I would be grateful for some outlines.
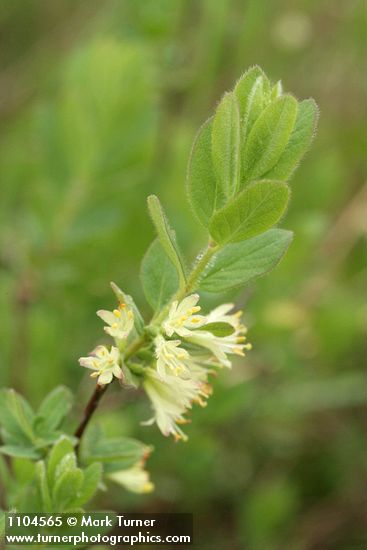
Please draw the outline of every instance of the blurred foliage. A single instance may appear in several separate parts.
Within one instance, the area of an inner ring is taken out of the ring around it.
[[[367,439],[366,306],[367,214],[365,104],[367,80],[363,70],[367,52],[367,12],[363,0],[277,2],[229,0],[123,0],[46,2],[13,0],[0,6],[0,114],[2,121],[0,133],[0,302],[2,311],[0,385],[13,386],[37,407],[48,390],[61,383],[78,389],[78,402],[83,403],[91,389],[76,360],[94,345],[101,331],[95,310],[113,305],[108,283],[112,280],[138,298],[147,313],[136,273],[142,256],[154,233],[145,209],[145,196],[158,191],[176,227],[181,246],[192,254],[202,237],[185,201],[184,181],[188,155],[196,130],[212,110],[217,99],[249,65],[260,64],[274,81],[281,77],[286,87],[301,97],[314,96],[322,111],[318,137],[293,181],[293,197],[286,224],[295,229],[295,239],[285,260],[269,277],[247,287],[237,299],[245,308],[254,350],[226,377],[219,377],[208,408],[195,412],[188,443],[175,445],[152,429],[135,426],[150,415],[147,403],[133,392],[111,391],[97,417],[110,437],[129,435],[156,447],[149,464],[157,490],[150,497],[129,495],[114,487],[99,500],[98,507],[143,511],[194,511],[198,547],[264,550],[291,548],[296,550],[365,548],[367,544]]]

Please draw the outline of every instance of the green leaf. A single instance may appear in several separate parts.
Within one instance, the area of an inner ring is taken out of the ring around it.
[[[37,485],[41,497],[43,509],[42,511],[47,512],[52,512],[52,503],[48,485],[46,471],[46,467],[44,461],[38,461],[35,467],[35,470]]]
[[[49,447],[53,445],[60,437],[63,433],[59,430],[51,432],[50,432],[46,434],[42,435],[42,438],[38,439],[36,444],[34,446],[35,450],[40,451],[44,450]],[[39,430],[42,431],[42,424],[40,423],[41,428],[40,426]]]
[[[282,83],[280,80],[272,87],[271,92],[271,99],[273,100],[281,96],[282,94]]]
[[[267,94],[270,88],[270,84],[268,79],[260,67],[254,66],[245,73],[238,81],[235,86],[234,91],[239,103],[241,119],[243,120],[247,118],[252,109],[250,105],[253,100],[253,96],[257,94],[257,89],[261,89],[263,93]]]
[[[248,98],[247,109],[244,115],[242,123],[242,143],[244,144],[253,126],[263,111],[266,105],[266,97],[264,97],[264,81],[263,77],[259,77],[256,81],[250,93]]]
[[[244,74],[242,78],[238,82],[235,87],[234,92],[236,95],[240,106],[241,122],[241,143],[243,148],[250,131],[267,104],[270,88],[270,82],[260,67],[255,66]]]
[[[67,453],[57,462],[57,458],[67,451],[68,444],[64,442],[59,443],[58,447],[55,451],[52,468],[48,464],[48,473],[49,479],[52,475],[53,469],[53,479],[52,496],[54,511],[61,512],[66,511],[75,505],[80,490],[84,482],[84,475],[81,469],[77,467],[76,455],[74,451]]]
[[[287,185],[283,183],[269,180],[263,180],[254,183],[248,186],[237,196],[232,201],[213,216],[210,226],[210,232],[212,236],[218,243],[223,244],[230,242],[236,242],[244,240],[266,231],[279,221],[286,209],[289,199],[289,189]]]
[[[158,197],[154,195],[150,195],[147,200],[149,212],[157,232],[158,238],[162,246],[168,257],[176,269],[178,274],[180,287],[185,288],[186,280],[184,264],[176,241],[175,234],[169,225],[168,221]]]
[[[200,284],[200,289],[210,292],[224,292],[236,287],[242,286],[254,279],[267,273],[275,267],[284,255],[291,242],[293,235],[291,231],[280,229],[272,229],[263,234],[240,243],[227,245],[214,256],[210,268],[204,275]]]
[[[234,330],[233,326],[231,324],[224,322],[213,322],[202,326],[197,329],[198,330],[208,331],[209,332],[218,337],[224,337],[233,334]]]
[[[297,113],[297,103],[296,99],[289,95],[284,95],[275,100],[266,107],[253,126],[244,147],[242,160],[243,172],[242,184],[261,177],[275,166],[286,146],[293,129]]]
[[[75,505],[78,499],[78,495],[84,483],[84,474],[80,468],[71,468],[56,477],[55,484],[52,493],[53,507],[55,512],[61,512],[66,511]]]
[[[214,171],[211,148],[212,140],[211,134],[212,132],[213,118],[209,118],[200,129],[195,139],[191,152],[188,167],[186,184],[188,200],[195,214],[202,225],[207,228],[211,217],[215,209],[223,205],[223,196],[217,183]]]
[[[134,317],[134,326],[138,335],[143,334],[145,324],[142,316],[132,297],[124,292],[113,282],[111,282],[110,285],[112,289],[116,296],[117,300],[121,303],[126,303],[129,308],[133,311]]]
[[[26,400],[12,389],[4,389],[0,391],[0,422],[3,427],[3,438],[5,443],[13,444],[17,442],[21,445],[35,441],[36,437],[33,431],[32,425],[34,417],[34,413]]]
[[[66,455],[73,455],[74,451],[73,445],[71,441],[66,436],[62,436],[55,444],[51,450],[48,457],[47,470],[48,479],[51,486],[54,484],[55,478],[56,470],[58,466],[62,460]]]
[[[289,179],[302,158],[309,148],[314,137],[317,123],[318,113],[317,105],[313,99],[308,99],[299,103],[297,115],[293,131],[290,137],[287,145],[277,163],[270,171],[266,173],[266,178],[276,179],[285,181]]]
[[[217,108],[213,123],[212,132],[212,157],[217,183],[226,199],[230,198],[238,187],[239,183],[240,173],[240,117],[239,108],[236,97],[232,92],[225,95]]]
[[[140,275],[144,292],[148,302],[154,310],[159,310],[164,306],[178,289],[179,285],[178,280],[178,276],[176,270],[167,256],[159,241],[155,240],[148,249],[142,261]]]
[[[73,503],[73,506],[82,506],[90,500],[94,495],[97,490],[99,484],[101,480],[102,474],[102,466],[99,462],[95,462],[88,467],[84,470],[83,469],[84,478],[77,497]]]
[[[77,468],[77,464],[76,455],[74,451],[73,449],[73,451],[64,455],[57,465],[55,471],[54,478],[56,482],[59,477],[61,477],[67,472],[73,471]]]
[[[41,404],[36,416],[34,424],[37,433],[45,437],[56,429],[71,409],[73,400],[73,396],[70,390],[65,387],[61,386],[54,389],[44,400]]]
[[[5,445],[0,447],[0,453],[8,456],[15,457],[34,459],[40,459],[40,454],[35,449],[31,447],[11,445]]]
[[[89,463],[96,461],[100,461],[105,463],[112,462],[122,462],[126,463],[125,468],[129,467],[144,459],[150,452],[151,448],[137,440],[123,437],[124,438],[115,438],[103,439],[88,449],[88,453],[85,460]]]

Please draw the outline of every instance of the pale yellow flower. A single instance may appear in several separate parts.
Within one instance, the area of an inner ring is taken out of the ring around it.
[[[159,335],[155,339],[155,353],[157,360],[157,373],[163,378],[168,374],[181,375],[188,372],[188,368],[187,364],[190,358],[188,352],[180,346],[181,342],[180,340],[165,340],[163,336]]]
[[[232,304],[223,304],[212,311],[206,316],[207,324],[211,323],[222,322],[230,324],[234,329],[233,334],[223,337],[217,336],[206,330],[200,330],[193,332],[186,338],[189,342],[208,349],[216,358],[220,365],[231,367],[231,361],[226,355],[233,355],[245,356],[245,350],[249,350],[253,347],[249,343],[245,343],[246,339],[245,335],[247,331],[246,327],[241,322],[242,311],[231,314],[228,313],[235,306]]]
[[[171,375],[167,375],[163,381],[156,371],[150,368],[144,369],[145,379],[143,384],[146,392],[151,402],[154,413],[153,418],[143,424],[151,424],[156,422],[161,432],[166,436],[171,434],[177,439],[187,440],[187,437],[180,427],[181,424],[187,423],[186,414],[195,402],[203,406],[205,405],[205,399],[209,396],[210,392],[209,386],[198,379],[186,379]]]
[[[245,337],[234,334],[229,336],[221,337],[213,335],[210,331],[199,330],[186,339],[192,343],[210,350],[220,364],[227,367],[231,367],[231,362],[226,355],[231,354],[242,356],[245,355],[244,350],[251,350],[251,344],[245,344],[244,341]]]
[[[197,304],[199,300],[199,294],[193,294],[183,299],[180,303],[176,300],[172,302],[168,316],[162,324],[162,326],[167,336],[171,337],[174,333],[182,337],[189,335],[195,329],[205,324],[206,320],[204,316],[200,315],[195,315],[202,309]]]
[[[234,329],[237,333],[238,332],[246,335],[247,329],[241,322],[242,311],[238,311],[235,313],[229,314],[230,311],[235,307],[233,303],[227,303],[219,306],[210,312],[206,317],[207,323],[222,322],[230,324]]]
[[[140,494],[145,493],[151,493],[154,489],[154,484],[150,481],[148,472],[144,470],[142,465],[139,463],[128,469],[121,470],[108,474],[108,478],[129,490],[129,491]]]
[[[94,378],[98,377],[98,385],[104,385],[109,384],[113,379],[114,376],[120,380],[123,376],[122,370],[119,365],[119,360],[120,354],[117,348],[112,346],[109,351],[105,346],[99,346],[87,357],[81,357],[79,360],[80,365],[94,371],[90,376]]]
[[[120,303],[117,309],[112,310],[114,311],[101,310],[97,311],[97,315],[108,325],[104,327],[105,332],[114,338],[121,340],[126,339],[132,329],[134,325],[134,316],[132,310],[129,309],[125,303]]]

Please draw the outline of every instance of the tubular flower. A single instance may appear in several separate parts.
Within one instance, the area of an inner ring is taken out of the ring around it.
[[[117,309],[112,310],[114,311],[101,310],[97,311],[97,315],[108,325],[104,327],[105,332],[114,338],[121,340],[126,338],[131,331],[134,325],[134,316],[132,311],[127,307],[125,303],[120,303]]]
[[[115,347],[112,346],[110,351],[104,346],[99,346],[87,357],[81,357],[79,360],[80,365],[94,371],[90,376],[94,378],[98,377],[98,385],[104,385],[109,384],[112,380],[114,376],[119,379],[121,379],[123,375],[122,371],[119,365],[119,350]]]
[[[166,436],[172,434],[176,440],[187,440],[187,436],[178,425],[189,422],[184,416],[192,406],[194,402],[205,405],[204,399],[209,396],[209,389],[206,384],[194,379],[185,379],[175,376],[169,375],[163,380],[160,378],[156,371],[148,367],[144,371],[145,375],[144,388],[151,402],[154,413],[153,417],[144,424],[151,424],[156,422],[161,432]]]
[[[166,340],[159,334],[155,339],[155,353],[157,360],[157,373],[164,379],[167,373],[176,375],[177,376],[187,372],[187,363],[190,357],[187,351],[180,347],[181,341],[179,340]]]
[[[203,326],[206,322],[205,316],[195,314],[201,309],[197,304],[199,300],[199,294],[193,294],[186,297],[180,303],[176,300],[172,302],[167,319],[162,324],[163,328],[169,338],[175,333],[182,337],[190,335],[193,329]]]
[[[137,464],[127,469],[121,470],[108,474],[109,479],[121,485],[132,492],[140,494],[145,493],[151,493],[154,489],[154,484],[150,481],[148,472],[144,470],[141,464],[137,462]]]
[[[231,367],[231,361],[227,358],[227,354],[244,355],[243,346],[238,343],[237,337],[233,337],[233,335],[225,337],[218,337],[207,331],[201,331],[189,337],[188,341],[199,346],[204,347],[212,352],[221,365],[228,367]]]
[[[208,323],[219,322],[224,322],[230,324],[234,328],[236,332],[246,334],[247,329],[241,322],[242,311],[237,311],[236,313],[228,315],[229,311],[231,311],[234,307],[234,303],[227,303],[219,306],[213,310],[208,314],[206,318]]]
[[[219,322],[225,322],[230,324],[235,329],[232,335],[221,337],[217,336],[208,331],[202,330],[193,332],[187,337],[187,341],[207,349],[214,355],[219,362],[219,364],[227,367],[231,367],[231,362],[226,355],[233,354],[243,356],[245,355],[244,351],[252,348],[250,343],[245,344],[246,339],[245,334],[247,331],[246,327],[240,322],[242,312],[238,312],[234,314],[228,315],[228,312],[233,308],[233,304],[223,304],[209,313],[206,318],[208,323]]]

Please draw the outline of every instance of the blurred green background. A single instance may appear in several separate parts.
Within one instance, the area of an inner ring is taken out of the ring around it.
[[[293,200],[284,225],[297,233],[287,257],[273,273],[248,287],[235,299],[244,309],[254,350],[230,372],[220,374],[207,409],[194,412],[187,445],[163,438],[156,428],[140,427],[139,422],[149,417],[149,405],[143,395],[110,390],[95,421],[103,422],[110,434],[138,437],[156,448],[148,464],[157,491],[150,496],[132,496],[113,486],[95,502],[96,507],[128,511],[186,511],[195,513],[197,545],[201,549],[290,550],[367,548],[367,450],[366,295],[367,255],[366,108],[367,10],[365,0],[318,1],[214,0],[8,0],[0,4],[0,301],[1,305],[0,386],[16,386],[35,406],[53,386],[62,383],[76,390],[80,408],[73,414],[75,423],[93,384],[76,362],[104,338],[95,310],[114,304],[108,283],[112,279],[133,296],[149,317],[137,276],[140,259],[154,235],[144,204],[147,194],[158,193],[167,209],[183,248],[193,260],[204,238],[185,201],[184,181],[188,155],[197,128],[211,113],[224,91],[250,66],[258,63],[273,80],[282,79],[285,88],[302,99],[313,95],[321,109],[318,138],[293,180]]]

